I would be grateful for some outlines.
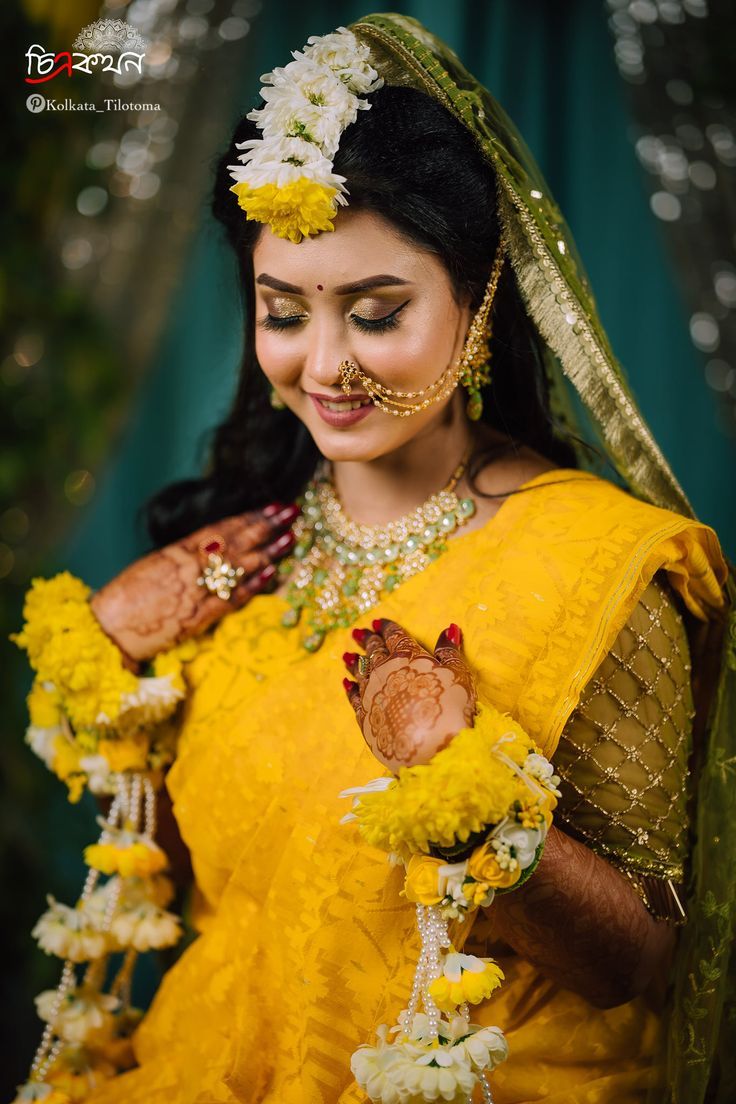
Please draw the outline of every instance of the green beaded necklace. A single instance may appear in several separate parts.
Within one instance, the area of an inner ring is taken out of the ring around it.
[[[475,514],[476,506],[471,498],[459,499],[454,490],[467,467],[464,459],[453,473],[447,485],[410,513],[384,526],[367,526],[350,521],[344,513],[329,475],[323,470],[310,482],[299,502],[303,512],[294,524],[296,542],[292,556],[280,564],[279,573],[290,578],[285,597],[290,607],[281,620],[287,628],[306,623],[302,644],[309,651],[317,651],[330,630],[349,627],[405,580],[420,572],[446,550],[448,536]]]

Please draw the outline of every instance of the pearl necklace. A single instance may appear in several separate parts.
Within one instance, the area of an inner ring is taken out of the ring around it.
[[[383,526],[371,526],[355,523],[346,516],[327,471],[320,472],[308,485],[301,499],[302,513],[294,525],[296,542],[292,556],[280,566],[280,573],[290,578],[285,597],[290,607],[282,618],[282,625],[293,628],[303,619],[308,627],[301,644],[309,651],[317,651],[329,630],[350,626],[405,580],[419,573],[446,550],[448,536],[475,514],[476,506],[471,498],[459,499],[454,489],[467,468],[464,459],[453,473],[445,487],[409,513]]]

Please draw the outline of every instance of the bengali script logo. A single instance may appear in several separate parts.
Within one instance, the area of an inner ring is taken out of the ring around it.
[[[94,69],[119,74],[133,72],[142,73],[142,63],[148,43],[137,30],[121,19],[100,19],[84,27],[73,43],[73,52],[50,53],[40,44],[32,44],[26,52],[27,66],[26,83],[37,84],[51,80],[64,72],[70,77],[74,71],[90,74]]]

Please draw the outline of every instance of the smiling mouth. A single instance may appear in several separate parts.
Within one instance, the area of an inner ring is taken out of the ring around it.
[[[357,401],[335,402],[321,399],[318,400],[323,407],[334,412],[342,412],[356,410],[371,404],[371,399]]]

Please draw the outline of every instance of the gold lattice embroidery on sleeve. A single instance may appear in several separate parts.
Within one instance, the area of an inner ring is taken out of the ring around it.
[[[682,883],[688,844],[686,785],[693,713],[689,649],[683,622],[664,583],[653,580],[584,692],[563,733],[554,759],[563,792],[556,820],[627,875],[655,914],[677,919],[679,908],[666,908],[668,898],[677,906],[665,883]]]

